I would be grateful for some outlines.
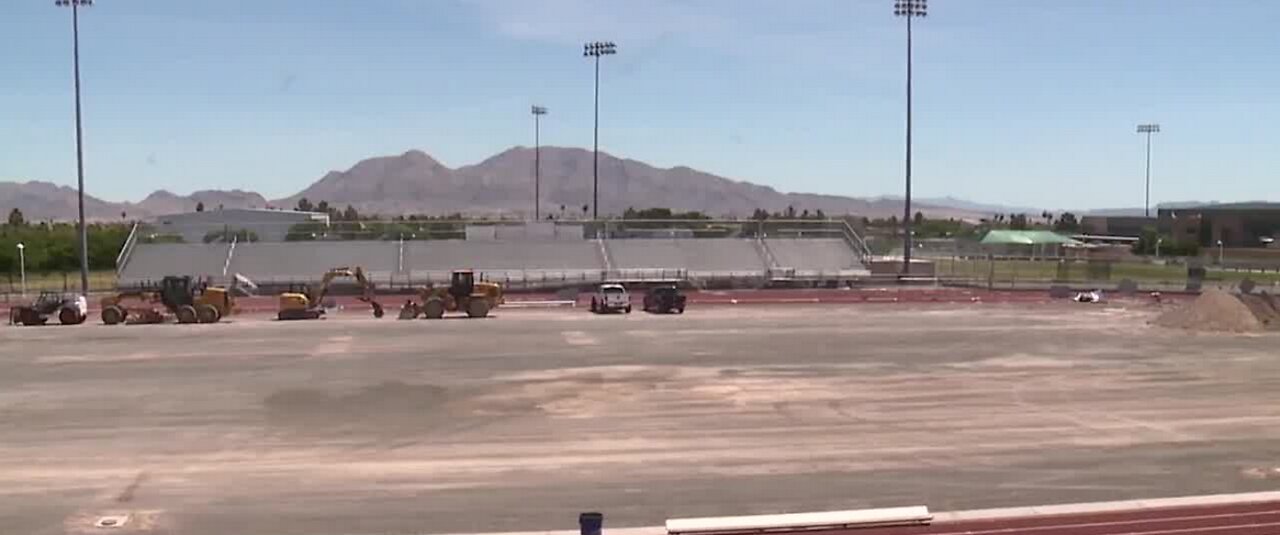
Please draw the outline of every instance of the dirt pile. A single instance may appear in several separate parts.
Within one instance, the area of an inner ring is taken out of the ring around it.
[[[1266,326],[1246,303],[1236,296],[1217,289],[1210,289],[1205,291],[1194,301],[1162,314],[1154,320],[1155,324],[1165,327],[1201,331],[1224,332],[1250,332],[1263,330]]]

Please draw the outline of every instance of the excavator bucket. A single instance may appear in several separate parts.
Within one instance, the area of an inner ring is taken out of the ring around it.
[[[401,308],[398,315],[398,319],[404,320],[415,319],[420,314],[420,310],[419,306],[410,300],[405,303]]]

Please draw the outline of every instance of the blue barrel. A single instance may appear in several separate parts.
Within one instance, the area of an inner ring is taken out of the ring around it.
[[[580,535],[601,535],[603,523],[603,514],[596,512],[588,512],[579,514]]]

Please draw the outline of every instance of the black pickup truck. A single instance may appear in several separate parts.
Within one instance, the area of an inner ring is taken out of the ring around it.
[[[686,305],[686,296],[681,293],[677,287],[673,286],[657,286],[649,289],[644,297],[643,308],[646,312],[657,313],[683,313]]]

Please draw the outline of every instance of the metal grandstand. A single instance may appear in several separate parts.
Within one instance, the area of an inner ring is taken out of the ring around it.
[[[844,220],[671,220],[622,220],[553,222],[483,221],[369,221],[298,225],[273,235],[286,235],[288,241],[264,241],[227,223],[209,227],[202,243],[189,243],[156,227],[136,226],[120,252],[117,264],[120,287],[146,286],[166,275],[186,275],[222,283],[239,273],[261,284],[285,284],[313,280],[329,267],[361,265],[381,287],[404,287],[445,281],[451,269],[475,269],[484,279],[499,281],[513,288],[550,288],[606,281],[682,281],[697,285],[760,285],[781,281],[846,283],[869,276],[866,264],[870,254],[861,238]]]

